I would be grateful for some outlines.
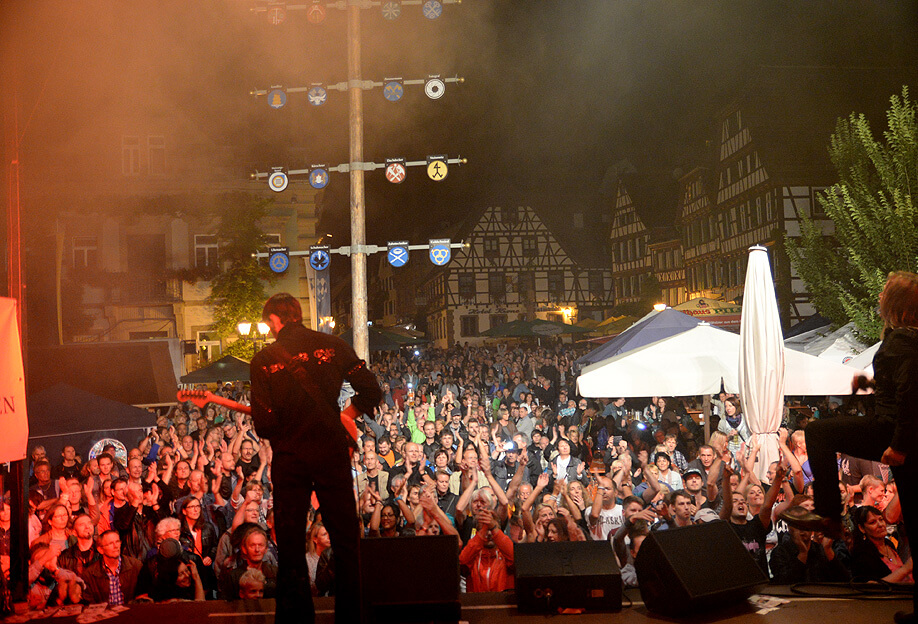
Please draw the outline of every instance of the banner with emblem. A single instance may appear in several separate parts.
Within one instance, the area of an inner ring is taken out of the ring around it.
[[[429,255],[431,262],[437,266],[445,266],[449,261],[451,257],[451,239],[430,239],[429,244]]]
[[[409,245],[408,241],[387,242],[387,262],[393,267],[398,268],[407,264],[409,257]]]
[[[383,94],[386,100],[393,102],[397,102],[401,100],[404,94],[403,78],[386,78],[382,81],[384,82]]]
[[[330,291],[330,262],[328,254],[328,246],[310,246],[310,255],[306,263],[307,282],[309,295],[310,325],[313,330],[331,333],[332,328],[320,320],[331,316]]]
[[[15,299],[0,298],[0,348],[2,352],[0,356],[0,430],[3,434],[0,438],[0,463],[22,460],[27,456],[28,424],[26,408],[24,374],[21,343],[17,318],[17,303]]]
[[[433,155],[427,157],[427,172],[429,178],[435,181],[441,181],[445,179],[448,173],[447,155]]]

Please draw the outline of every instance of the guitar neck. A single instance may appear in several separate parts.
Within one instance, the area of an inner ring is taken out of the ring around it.
[[[251,407],[250,407],[220,396],[213,395],[209,397],[210,402],[218,404],[239,412],[251,415]]]

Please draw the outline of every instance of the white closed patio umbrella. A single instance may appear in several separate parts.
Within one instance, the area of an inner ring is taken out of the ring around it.
[[[753,435],[750,442],[760,446],[755,470],[759,479],[763,478],[770,463],[780,459],[778,432],[783,412],[785,387],[785,351],[773,280],[767,251],[763,246],[750,247],[744,290],[740,333],[739,356],[739,391],[744,417]]]

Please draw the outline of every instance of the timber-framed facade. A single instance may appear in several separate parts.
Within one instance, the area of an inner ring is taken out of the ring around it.
[[[459,343],[481,344],[484,340],[481,332],[513,320],[547,319],[570,323],[586,316],[600,316],[613,305],[611,269],[607,266],[589,266],[568,252],[568,248],[579,241],[571,239],[565,246],[531,207],[510,205],[487,208],[462,237],[468,246],[455,251],[447,266],[431,272],[422,287],[427,306],[428,336],[438,347]]]

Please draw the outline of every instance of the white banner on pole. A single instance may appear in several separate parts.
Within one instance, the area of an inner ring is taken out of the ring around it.
[[[20,337],[17,319],[17,303],[15,299],[0,298],[0,432],[0,463],[25,459],[27,452],[28,430],[23,363]]]

